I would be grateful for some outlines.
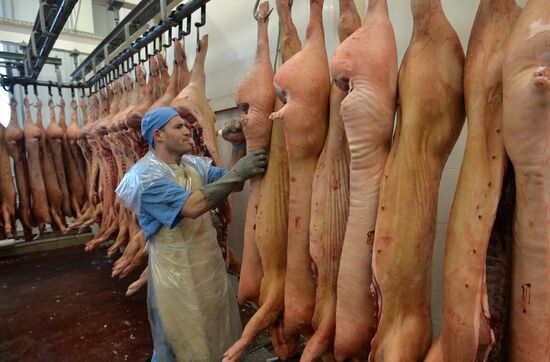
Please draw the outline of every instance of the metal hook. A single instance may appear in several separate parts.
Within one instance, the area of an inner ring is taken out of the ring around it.
[[[156,42],[157,38],[153,38],[152,43],[153,47],[152,51],[153,49],[153,54],[156,54],[157,52],[157,46]],[[156,27],[157,26],[153,26],[150,30],[151,30],[152,33]],[[144,35],[145,37],[145,34]]]
[[[28,92],[27,85],[24,85],[24,93],[26,97],[28,94]]]
[[[138,51],[138,59],[140,64],[142,64],[146,62],[148,58],[146,55],[144,58],[142,58],[141,49]],[[147,50],[147,46],[145,46],[146,52]]]
[[[6,91],[10,93],[12,96],[13,94],[13,84],[10,84],[2,83],[2,88]]]
[[[186,19],[186,28],[187,29],[183,30],[183,18],[179,26],[178,36],[178,40],[181,40],[184,36],[188,36],[191,32],[191,16],[188,16]]]
[[[75,98],[75,94],[74,87],[72,84],[70,87],[71,91],[71,95],[73,99]]]
[[[206,5],[202,5],[201,8],[201,21],[199,22],[195,22],[194,26],[195,25],[197,27],[201,27],[205,25],[206,23]]]
[[[258,12],[259,4],[260,0],[256,0],[255,3],[254,7],[253,8],[253,16],[256,21],[258,21],[257,10]]]
[[[253,8],[253,16],[256,21],[258,21],[259,20],[258,15],[258,10],[260,2],[260,0],[256,0],[255,4]],[[273,7],[272,9],[270,9],[265,18],[267,19],[273,11]],[[292,0],[289,0],[289,7],[293,6],[292,5]]]
[[[52,91],[52,81],[49,81],[48,88],[48,93],[51,99],[52,96],[53,98]]]
[[[8,80],[9,80],[7,76],[3,74],[0,74],[0,76],[2,80],[0,84],[4,90],[10,92],[13,96],[13,83],[8,82]]]
[[[198,53],[201,49],[200,42],[200,33],[199,29],[201,28],[197,27],[196,38],[197,47],[196,48]]]
[[[167,44],[163,44],[162,46],[163,48],[167,48],[171,46],[173,41],[172,38],[172,28],[169,28],[168,33],[168,37],[169,39]]]
[[[33,85],[34,94],[37,98],[38,94],[37,84],[33,84]]]
[[[197,38],[196,37],[197,45],[197,51],[199,51],[201,50],[200,43],[200,33],[199,29],[206,24],[206,5],[202,5],[201,8],[201,21],[199,22],[195,22],[194,24],[196,28]]]
[[[81,98],[84,98],[85,96],[85,88],[83,87],[80,88],[81,92]]]

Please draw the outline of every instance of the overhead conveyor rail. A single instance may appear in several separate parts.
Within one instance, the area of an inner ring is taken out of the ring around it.
[[[51,94],[51,88],[54,87],[59,89],[64,88],[79,89],[84,89],[85,85],[81,83],[62,83],[59,68],[62,64],[62,59],[55,57],[48,57],[44,59],[44,63],[54,65],[58,74],[58,82],[46,81],[41,81],[34,79],[30,79],[24,76],[24,62],[26,61],[25,54],[2,51],[0,51],[0,63],[0,67],[4,67],[6,70],[6,74],[0,74],[0,85],[3,89],[12,93],[15,85],[22,85],[25,89],[25,94],[28,86],[35,86],[48,87]],[[13,70],[17,70],[20,75],[15,77],[13,74]]]
[[[33,27],[26,52],[25,71],[25,77],[29,80],[36,80],[48,58],[50,52],[78,0],[41,0],[38,13]]]
[[[191,15],[200,8],[203,15],[200,23],[195,23],[197,27],[204,25],[205,5],[209,0],[192,0],[180,5],[167,16],[167,0],[144,0],[129,13],[117,26],[75,70],[71,75],[72,79],[83,81],[85,85],[89,87],[94,86],[109,75],[115,78],[131,69],[136,63],[133,57],[137,55],[141,62],[141,49],[146,48],[145,59],[148,55],[147,45],[158,40],[159,44],[158,50],[162,45],[162,34],[169,32],[171,37],[172,28],[179,25],[179,36],[189,34],[191,25]],[[130,38],[133,32],[147,21],[160,13],[161,17],[159,24],[150,28],[140,37],[130,44]],[[111,58],[110,53],[124,44],[128,44],[115,56]],[[94,73],[88,80],[84,81],[85,76],[90,72]],[[103,61],[103,65],[98,71],[97,67]],[[186,18],[186,30],[182,27]]]

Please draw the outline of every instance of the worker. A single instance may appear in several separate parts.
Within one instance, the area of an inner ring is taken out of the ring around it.
[[[132,208],[138,215],[139,222],[144,231],[149,251],[148,309],[154,346],[152,361],[162,362],[179,361],[221,361],[224,351],[239,339],[242,330],[235,292],[230,286],[222,254],[217,242],[217,235],[208,211],[221,202],[233,191],[242,189],[243,181],[266,171],[267,155],[262,149],[241,157],[230,170],[211,166],[211,160],[201,157],[188,155],[192,149],[192,137],[186,123],[175,110],[169,107],[162,107],[149,112],[143,117],[141,127],[142,136],[152,146],[152,150],[133,166],[125,176],[117,188],[117,195],[125,205]],[[243,137],[234,136],[243,130],[234,124],[224,127],[222,134],[226,140],[234,140],[234,154],[243,152]]]

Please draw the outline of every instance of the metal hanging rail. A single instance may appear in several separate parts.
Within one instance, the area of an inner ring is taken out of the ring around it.
[[[145,48],[152,42],[159,41],[159,51],[162,45],[162,34],[168,31],[171,31],[172,27],[179,25],[180,33],[187,35],[190,33],[191,15],[196,11],[201,9],[201,22],[194,25],[198,27],[204,25],[206,4],[209,0],[192,0],[184,4],[181,4],[166,17],[157,25],[150,28],[140,37],[107,63],[88,80],[83,83],[89,88],[114,71],[117,75],[130,69],[130,60],[134,66],[134,55],[138,54],[141,60],[140,51]],[[109,45],[109,35],[79,66],[70,76],[76,80],[80,80],[90,71],[94,69],[93,65],[97,64],[97,59],[102,57],[99,55],[103,52],[105,60],[109,49],[104,47]],[[187,29],[183,30],[183,25],[184,19],[187,19]],[[127,27],[121,23],[113,32],[115,32],[122,24],[122,28]],[[146,58],[148,52],[146,48]],[[167,0],[160,0],[161,2]]]
[[[14,77],[9,75],[12,71],[8,71],[8,75],[5,75],[1,74],[0,85],[3,89],[13,94],[15,85],[19,85],[25,88],[25,94],[27,94],[27,87],[32,86],[35,90],[36,95],[36,87],[39,86],[44,87],[48,87],[51,96],[51,88],[57,88],[60,95],[61,95],[61,88],[70,88],[74,98],[74,89],[81,89],[82,93],[82,96],[84,96],[84,91],[87,87],[81,83],[65,83],[61,82],[30,80],[23,77]],[[92,94],[92,89],[90,87],[89,94]]]
[[[0,59],[7,59],[5,60],[0,60],[0,67],[6,68],[6,74],[0,74],[0,86],[5,90],[13,93],[14,85],[20,85],[24,87],[31,86],[43,86],[61,88],[85,88],[85,85],[81,83],[63,83],[60,77],[59,68],[62,64],[62,60],[59,58],[45,58],[44,63],[54,65],[58,74],[58,82],[46,81],[40,81],[23,76],[25,67],[24,68],[25,55],[20,53],[16,53],[1,51],[0,54]],[[19,72],[19,76],[13,76],[13,70],[17,70]]]
[[[36,80],[42,69],[54,44],[58,37],[78,0],[41,0],[37,17],[35,21],[26,52],[25,69],[25,77],[30,80]]]
[[[141,0],[130,12],[129,14],[119,21],[117,25],[102,41],[92,52],[71,74],[72,79],[77,80],[84,79],[85,75],[91,72],[95,72],[98,65],[102,62],[109,61],[109,55],[119,47],[129,41],[130,37],[157,15],[160,13],[163,19],[165,15],[165,10],[168,1],[173,8],[180,0]]]
[[[89,88],[81,83],[74,84],[68,83],[59,83],[51,81],[47,81],[27,80],[23,78],[12,78],[2,75],[1,86],[6,90],[12,89],[14,85],[20,85],[24,87],[27,86],[35,86],[33,85],[39,86],[57,88],[70,88],[77,89],[81,88],[84,89]]]

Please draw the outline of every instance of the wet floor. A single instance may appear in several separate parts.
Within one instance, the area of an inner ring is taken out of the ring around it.
[[[0,362],[40,361],[44,362],[125,361],[147,361],[151,355],[152,347],[146,304],[146,287],[131,297],[125,297],[126,287],[140,276],[141,268],[122,280],[110,278],[112,265],[116,259],[105,257],[106,248],[98,248],[90,253],[84,252],[82,245],[57,250],[0,258]],[[244,362],[273,360],[274,356],[268,331],[263,331],[248,348]],[[242,323],[247,323],[255,310],[251,306],[245,305],[240,308]]]
[[[113,259],[106,257],[104,247],[85,254],[82,245],[63,249],[0,259],[0,362],[23,361],[145,361],[151,356],[152,346],[146,308],[146,287],[130,298],[124,296],[128,285],[139,276],[141,269],[122,280],[110,278]]]

